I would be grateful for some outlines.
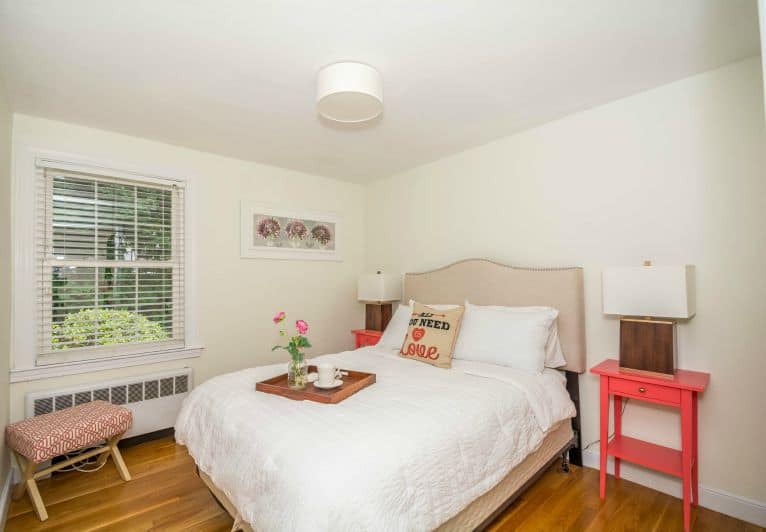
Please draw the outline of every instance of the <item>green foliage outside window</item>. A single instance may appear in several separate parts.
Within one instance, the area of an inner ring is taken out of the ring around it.
[[[168,334],[159,323],[150,320],[140,314],[126,310],[98,309],[84,309],[77,312],[67,314],[62,322],[54,324],[52,328],[52,343],[54,349],[60,349],[133,342],[154,341],[164,340],[168,338]]]

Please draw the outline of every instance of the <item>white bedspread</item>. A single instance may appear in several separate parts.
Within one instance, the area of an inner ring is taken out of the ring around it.
[[[453,369],[445,370],[402,358],[373,347],[313,359],[312,363],[331,358],[341,367],[377,373],[377,383],[336,405],[293,400],[254,391],[255,382],[285,372],[286,363],[249,369],[212,378],[195,389],[185,401],[175,426],[176,441],[187,446],[198,465],[223,490],[245,519],[258,531],[293,530],[301,531],[434,530],[498,482],[540,444],[548,430],[576,413],[566,392],[562,375],[552,369],[537,377],[510,369],[456,360]]]

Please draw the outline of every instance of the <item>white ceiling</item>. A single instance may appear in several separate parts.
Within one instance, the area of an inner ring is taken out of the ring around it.
[[[107,129],[217,153],[357,182],[367,182],[562,116],[759,53],[756,0],[403,0],[267,0],[3,0],[0,15],[0,64],[14,111]],[[321,66],[340,60],[353,60],[373,64],[383,75],[385,107],[383,118],[365,127],[340,127],[320,121],[314,107],[315,77]]]

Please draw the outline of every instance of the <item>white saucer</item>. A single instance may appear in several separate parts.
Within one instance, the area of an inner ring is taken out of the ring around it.
[[[312,383],[316,381],[318,377],[318,374],[315,372],[311,372],[313,373],[308,373],[307,378],[308,382]]]
[[[326,386],[320,385],[317,381],[313,382],[313,385],[318,388],[323,389],[333,389],[338,387],[342,385],[343,381],[339,379],[336,379],[332,385]]]

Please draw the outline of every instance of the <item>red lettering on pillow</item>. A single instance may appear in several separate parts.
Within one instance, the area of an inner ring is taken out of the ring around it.
[[[412,342],[407,344],[406,351],[402,350],[399,352],[403,355],[410,356],[416,356],[422,358],[427,358],[431,360],[437,360],[440,355],[436,346],[428,346]]]

